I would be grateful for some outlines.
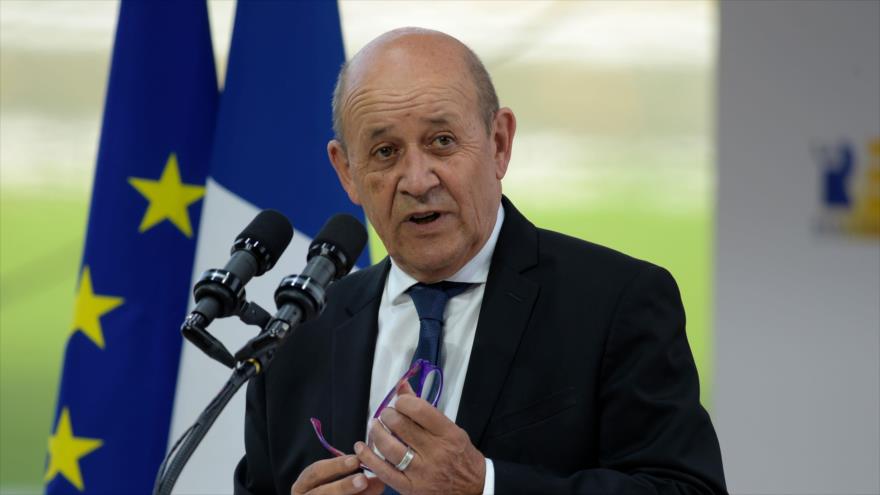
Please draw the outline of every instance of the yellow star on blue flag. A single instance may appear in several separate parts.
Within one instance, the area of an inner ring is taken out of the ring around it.
[[[83,269],[76,298],[74,315],[71,332],[81,332],[100,348],[104,350],[105,344],[100,318],[105,314],[111,311],[124,303],[124,298],[95,294],[94,292],[90,270],[87,264]]]
[[[80,491],[84,491],[85,487],[79,463],[80,459],[102,446],[103,440],[75,436],[73,430],[68,407],[63,407],[54,435],[50,437],[48,442],[49,462],[44,481],[49,482],[60,474],[75,487]]]
[[[181,180],[177,157],[175,153],[171,153],[167,159],[166,164],[159,180],[130,177],[127,181],[150,202],[139,227],[139,232],[143,233],[164,220],[168,220],[180,230],[186,237],[192,237],[192,229],[188,210],[188,206],[203,197],[205,190],[203,186],[185,184]]]

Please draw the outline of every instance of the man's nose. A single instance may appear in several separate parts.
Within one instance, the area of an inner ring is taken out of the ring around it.
[[[434,188],[440,185],[440,180],[436,173],[436,167],[442,163],[424,150],[416,147],[414,148],[409,148],[402,158],[403,162],[403,176],[399,183],[399,188],[400,192],[416,197],[421,197],[427,194]]]

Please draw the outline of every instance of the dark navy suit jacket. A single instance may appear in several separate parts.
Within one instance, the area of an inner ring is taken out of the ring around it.
[[[504,198],[505,219],[492,260],[456,423],[469,434],[471,442],[494,463],[496,493],[682,494],[726,493],[718,441],[709,417],[700,404],[697,373],[685,333],[685,317],[678,288],[667,270],[597,245],[535,227]],[[357,440],[364,440],[380,299],[390,262],[386,260],[346,277],[329,288],[327,308],[318,319],[299,328],[281,348],[271,368],[248,384],[245,436],[246,453],[235,472],[235,494],[287,494],[300,472],[309,464],[329,456],[316,439],[308,419],[313,416],[322,420],[329,443],[349,453]]]

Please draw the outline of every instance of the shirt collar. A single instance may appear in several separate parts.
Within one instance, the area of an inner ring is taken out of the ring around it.
[[[492,233],[480,251],[457,272],[446,280],[458,282],[475,283],[485,283],[487,279],[491,261],[504,219],[504,209],[500,204],[498,210]],[[407,289],[419,282],[398,266],[392,258],[386,286],[388,299],[393,305],[409,301],[409,298],[401,299]]]

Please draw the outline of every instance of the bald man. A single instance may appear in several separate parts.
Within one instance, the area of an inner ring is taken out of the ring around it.
[[[439,32],[408,28],[384,34],[364,47],[341,71],[332,103],[335,137],[327,146],[330,160],[352,202],[362,206],[390,255],[382,262],[344,278],[328,290],[328,305],[320,318],[300,328],[279,352],[274,366],[248,386],[245,454],[235,473],[235,493],[351,494],[358,493],[725,493],[718,441],[708,415],[700,405],[696,370],[685,335],[684,314],[676,284],[666,270],[599,246],[535,227],[502,194],[501,181],[507,170],[517,123],[511,109],[500,108],[491,80],[477,57],[460,41]],[[435,407],[401,378],[415,358],[425,358],[443,370],[443,387]],[[319,440],[309,418],[321,420],[324,439]],[[393,407],[379,408],[388,394],[398,397]]]

